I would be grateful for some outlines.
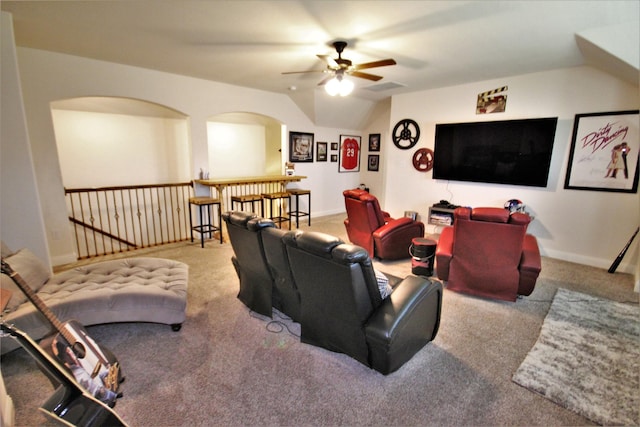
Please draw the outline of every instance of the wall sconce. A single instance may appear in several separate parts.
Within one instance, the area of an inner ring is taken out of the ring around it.
[[[345,79],[343,75],[339,74],[327,82],[325,86],[325,91],[331,96],[337,96],[335,95],[345,96],[349,95],[354,89],[354,84],[351,80]]]

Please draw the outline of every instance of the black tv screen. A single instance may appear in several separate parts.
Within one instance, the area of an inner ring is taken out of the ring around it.
[[[438,179],[542,187],[546,188],[557,122],[557,117],[518,120],[483,122],[440,124],[436,124],[433,178]]]

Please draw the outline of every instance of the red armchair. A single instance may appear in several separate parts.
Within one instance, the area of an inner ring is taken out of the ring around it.
[[[409,258],[409,248],[414,237],[424,237],[424,224],[407,217],[396,219],[391,218],[389,214],[381,209],[377,198],[363,189],[344,190],[345,205],[348,217],[344,221],[348,237],[351,243],[362,247],[369,253],[370,257],[389,260]]]
[[[510,213],[504,208],[457,208],[454,212],[454,225],[444,229],[440,237],[436,250],[436,270],[438,278],[446,282],[447,289],[479,296],[510,301],[515,301],[518,295],[530,295],[534,289],[537,278],[541,270],[541,259],[536,237],[525,233],[531,218],[523,213]]]

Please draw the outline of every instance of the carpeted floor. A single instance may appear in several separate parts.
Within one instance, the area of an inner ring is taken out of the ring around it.
[[[139,255],[169,258],[185,262],[190,265],[187,311],[187,319],[180,332],[173,332],[167,325],[145,324],[112,324],[87,328],[93,337],[114,352],[120,361],[127,378],[123,386],[124,397],[118,401],[115,410],[132,426],[401,426],[424,425],[453,426],[500,425],[594,425],[592,421],[514,383],[511,378],[535,343],[557,289],[563,288],[621,302],[638,302],[638,295],[634,293],[632,276],[546,258],[535,290],[531,296],[511,303],[475,298],[445,290],[440,330],[435,340],[426,346],[399,370],[388,376],[381,375],[346,356],[301,343],[295,335],[297,325],[284,321],[295,334],[265,318],[251,314],[237,298],[238,281],[230,260],[233,251],[228,243],[208,241],[203,250],[198,243],[181,243],[115,256],[124,257]],[[36,409],[52,392],[51,386],[23,350],[18,350],[2,357],[2,371],[8,391],[15,400],[17,425],[32,426],[48,423]],[[342,222],[344,214],[312,219],[312,229],[346,238]],[[375,262],[377,269],[404,277],[411,269],[409,260],[393,262]]]
[[[542,326],[540,337],[512,378],[515,382],[567,408],[585,416],[599,424],[635,426],[640,425],[640,306],[623,304],[559,288]]]

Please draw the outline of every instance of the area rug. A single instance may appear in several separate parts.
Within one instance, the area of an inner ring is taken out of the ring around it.
[[[640,425],[640,382],[640,306],[620,303],[559,288],[542,326],[538,340],[512,378],[514,382],[544,397],[601,425]]]

